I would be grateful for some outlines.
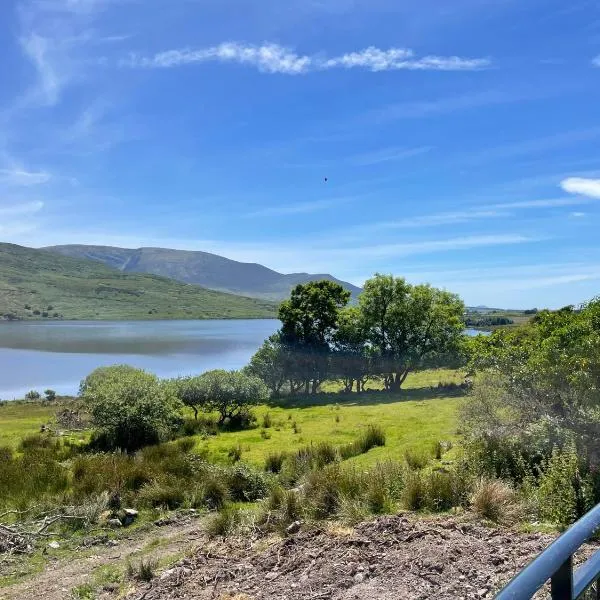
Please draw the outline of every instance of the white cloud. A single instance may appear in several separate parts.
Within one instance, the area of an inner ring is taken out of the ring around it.
[[[33,172],[18,168],[13,168],[11,169],[0,169],[0,183],[11,186],[21,186],[25,187],[34,186],[46,183],[51,180],[51,175],[46,172]]]
[[[529,200],[495,204],[490,206],[490,208],[498,209],[533,208],[547,208],[569,206],[575,206],[589,202],[586,198],[570,198],[566,197],[564,198]]]
[[[33,33],[21,39],[21,45],[25,53],[32,62],[38,74],[38,81],[37,88],[34,93],[39,96],[43,104],[52,105],[58,101],[61,89],[66,80],[66,74],[60,73],[56,63],[53,59],[52,55],[55,49],[53,41],[47,38],[41,36],[36,33]]]
[[[594,199],[600,199],[600,179],[592,179],[577,177],[571,177],[563,180],[560,185],[561,185],[562,189],[569,193],[582,195]]]
[[[407,148],[386,148],[379,151],[358,155],[350,158],[349,162],[358,166],[366,166],[389,162],[399,161],[408,158],[426,153],[432,150],[432,147],[424,146],[425,147]]]
[[[305,202],[285,204],[278,206],[267,207],[248,213],[246,217],[259,217],[280,216],[311,213],[336,207],[354,201],[358,197],[337,198],[320,200]]]
[[[236,63],[254,66],[261,72],[295,75],[337,68],[351,69],[360,68],[375,72],[395,70],[434,70],[453,71],[476,70],[489,66],[490,59],[433,56],[416,57],[411,49],[395,48],[384,50],[372,46],[362,50],[330,58],[324,58],[319,55],[300,55],[290,49],[274,43],[267,43],[259,46],[234,42],[227,42],[219,45],[202,49],[178,49],[162,52],[150,57],[141,57],[134,54],[122,62],[123,66],[154,68],[166,68],[211,61]]]
[[[44,207],[44,203],[40,201],[37,201],[24,204],[8,206],[0,206],[0,215],[2,218],[18,216],[37,213]]]
[[[583,212],[574,212],[570,213],[570,216],[574,218],[581,218],[585,217],[586,214]]]

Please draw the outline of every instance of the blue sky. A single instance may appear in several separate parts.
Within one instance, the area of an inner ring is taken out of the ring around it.
[[[32,246],[73,243],[168,247],[204,250],[285,271],[329,272],[359,285],[375,271],[405,276],[412,282],[428,282],[460,293],[467,303],[510,307],[557,306],[584,301],[600,292],[600,4],[594,0],[395,0],[3,0],[0,15],[0,240]]]

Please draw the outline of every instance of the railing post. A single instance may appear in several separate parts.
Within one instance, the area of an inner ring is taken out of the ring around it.
[[[551,578],[551,596],[552,600],[573,600],[573,567],[572,556],[569,557],[560,567]]]

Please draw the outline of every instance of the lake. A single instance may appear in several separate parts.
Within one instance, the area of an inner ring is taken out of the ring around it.
[[[107,322],[109,321],[0,322],[0,400],[22,398],[31,388],[40,391],[50,388],[61,394],[75,394],[82,379],[97,367],[116,364],[127,364],[145,369],[162,377],[198,374],[211,369],[237,369],[245,366],[264,340],[279,328],[279,320],[208,320]],[[467,329],[466,334],[475,335],[482,332]]]
[[[61,394],[75,394],[82,379],[97,367],[124,363],[145,369],[163,377],[196,374],[215,368],[236,369],[245,366],[264,340],[276,331],[280,324],[278,320],[209,320],[187,321],[152,321],[112,322],[102,321],[8,322],[0,323],[0,399],[6,400],[23,397],[31,388],[40,391],[50,388]]]

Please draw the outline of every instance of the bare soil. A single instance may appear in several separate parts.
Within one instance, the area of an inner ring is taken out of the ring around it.
[[[75,553],[67,559],[51,560],[43,572],[32,576],[15,585],[0,589],[0,600],[63,600],[73,598],[72,593],[73,588],[89,583],[93,573],[97,568],[108,565],[121,565],[138,560],[142,554],[144,558],[162,558],[172,556],[185,551],[201,537],[198,520],[189,518],[178,520],[162,527],[153,527],[148,530],[133,532],[131,537],[119,540],[115,546],[109,545],[94,546],[92,554],[83,546],[79,555]],[[113,594],[103,594],[102,598],[110,598]],[[159,540],[161,544],[153,547],[152,543]]]
[[[217,543],[206,543],[193,558],[183,560],[175,567],[129,596],[129,600],[168,600],[177,599],[212,600],[257,600],[261,599],[306,600],[329,599],[333,600],[462,599],[491,598],[504,584],[552,541],[553,535],[525,534],[505,529],[495,529],[464,520],[440,518],[426,520],[403,516],[392,516],[365,523],[352,530],[321,528],[302,531],[283,540],[239,539]],[[589,554],[592,549],[588,547],[582,554]]]

